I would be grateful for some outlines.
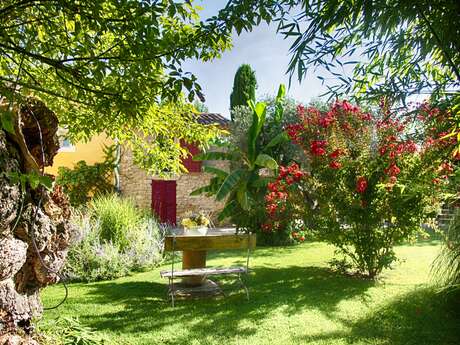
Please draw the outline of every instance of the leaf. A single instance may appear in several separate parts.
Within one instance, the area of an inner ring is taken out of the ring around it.
[[[219,221],[223,221],[226,218],[232,215],[237,205],[235,200],[231,200],[229,201],[228,201],[221,212],[219,213],[218,218]]]
[[[204,186],[194,190],[188,195],[192,196],[197,196],[206,193],[212,192],[212,186],[208,185],[209,186]]]
[[[286,132],[283,131],[276,136],[265,146],[264,150],[268,149],[283,143],[289,141],[289,138]]]
[[[38,174],[34,173],[31,173],[27,175],[28,180],[29,184],[30,185],[32,189],[36,189],[39,186],[40,182],[40,177]]]
[[[268,184],[269,183],[274,181],[275,179],[271,177],[260,177],[249,184],[253,187],[257,187],[255,188],[262,187],[266,187]]]
[[[1,116],[1,125],[3,129],[12,134],[15,134],[13,119],[13,113],[8,110],[2,109],[0,114]]]
[[[220,178],[224,179],[228,176],[228,172],[225,171],[221,169],[212,166],[208,166],[207,165],[203,166],[203,171],[206,172],[211,173],[219,177]]]
[[[241,185],[237,192],[237,198],[238,202],[242,208],[243,210],[248,211],[250,208],[250,204],[248,195],[247,191],[247,187],[246,183],[245,183]]]
[[[40,176],[39,181],[40,179],[40,184],[44,186],[46,189],[51,190],[52,188],[53,181],[51,177],[47,175],[42,175],[44,176]]]
[[[196,161],[215,160],[231,160],[231,154],[230,154],[226,152],[214,151],[210,151],[212,152],[207,152],[198,154],[193,157],[193,160]]]
[[[284,84],[280,84],[276,98],[276,102],[281,102],[284,98],[286,94],[286,89]]]
[[[235,186],[239,183],[241,178],[244,174],[244,170],[239,169],[234,171],[229,175],[228,175],[220,187],[216,194],[216,200],[220,201],[224,199],[228,194],[234,190]]]
[[[268,168],[273,170],[277,168],[278,166],[276,160],[269,155],[262,153],[257,156],[255,163],[257,165]]]
[[[248,131],[248,156],[250,163],[254,162],[256,155],[256,145],[258,137],[263,126],[265,122],[266,113],[266,109],[267,105],[261,101],[255,105],[251,100],[249,103],[253,111],[253,120],[251,125]]]

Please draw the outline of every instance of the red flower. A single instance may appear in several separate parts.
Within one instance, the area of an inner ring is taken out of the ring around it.
[[[337,169],[341,168],[342,164],[339,162],[335,161],[331,161],[329,164],[329,167],[333,169]]]
[[[295,171],[293,175],[295,180],[297,181],[301,179],[304,175],[304,173],[302,171],[298,170],[299,171]]]
[[[322,156],[326,154],[326,150],[323,148],[327,146],[328,142],[324,140],[312,140],[310,146],[310,150],[313,156]]]
[[[387,148],[385,145],[379,148],[380,157],[381,156],[385,155],[386,151],[387,153]]]
[[[365,177],[361,176],[359,177],[358,178],[356,184],[356,191],[361,194],[365,192],[368,186],[368,183]]]
[[[275,204],[269,204],[266,206],[266,210],[269,215],[272,216],[276,213],[277,207],[277,205]]]
[[[302,235],[299,239],[300,242],[303,242],[305,239],[304,235],[303,237]]]
[[[287,176],[288,172],[289,172],[287,168],[283,166],[280,166],[279,176],[282,178],[285,178],[283,177]]]
[[[297,163],[293,162],[288,168],[289,173],[292,173],[298,170],[299,170],[300,167],[299,166]]]
[[[268,183],[268,190],[272,191],[273,192],[277,192],[278,190],[278,184],[276,183]]]
[[[341,149],[338,149],[334,150],[331,154],[330,152],[329,157],[333,159],[338,158],[342,153],[343,155],[343,151]]]
[[[262,224],[262,226],[261,226],[263,231],[265,232],[269,232],[273,229],[272,228],[271,224],[265,223],[267,224]]]
[[[331,113],[327,113],[327,115],[323,117],[321,117],[319,121],[319,125],[324,128],[326,128],[330,126],[334,121],[335,120]]]
[[[452,166],[449,162],[443,162],[440,167],[440,171],[444,172],[448,174],[452,173],[454,170]]]
[[[415,153],[417,151],[417,147],[415,143],[411,140],[407,142],[406,141],[405,147],[405,151],[409,153]]]
[[[400,172],[400,168],[394,163],[392,163],[388,168],[384,169],[384,173],[390,176],[395,176],[399,174]]]

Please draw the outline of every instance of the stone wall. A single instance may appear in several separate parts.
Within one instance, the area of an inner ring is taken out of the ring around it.
[[[217,214],[223,207],[223,202],[218,202],[211,198],[202,195],[196,196],[190,196],[191,191],[208,184],[210,179],[214,175],[202,172],[200,173],[191,173],[185,174],[169,180],[176,180],[177,185],[176,189],[177,219],[179,221],[190,212],[195,213],[201,211],[210,215],[214,221]],[[159,178],[149,175],[143,170],[134,165],[131,151],[123,148],[122,152],[120,166],[120,187],[123,196],[132,198],[138,207],[149,209],[151,208],[151,180]],[[228,163],[221,161],[205,161],[203,165],[211,165],[223,169],[228,170]]]

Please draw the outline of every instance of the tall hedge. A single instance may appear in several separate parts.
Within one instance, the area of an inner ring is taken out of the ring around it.
[[[255,91],[257,84],[255,73],[252,69],[250,65],[246,64],[242,64],[238,69],[236,73],[234,78],[234,82],[232,92],[230,96],[230,108],[231,110],[238,106],[247,106],[249,100],[255,101]],[[233,114],[232,119],[233,121]]]

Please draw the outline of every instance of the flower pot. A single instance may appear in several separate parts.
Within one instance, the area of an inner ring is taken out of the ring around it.
[[[202,236],[207,234],[208,230],[208,228],[204,226],[196,226],[198,227],[186,228],[185,227],[184,232],[188,235]]]

